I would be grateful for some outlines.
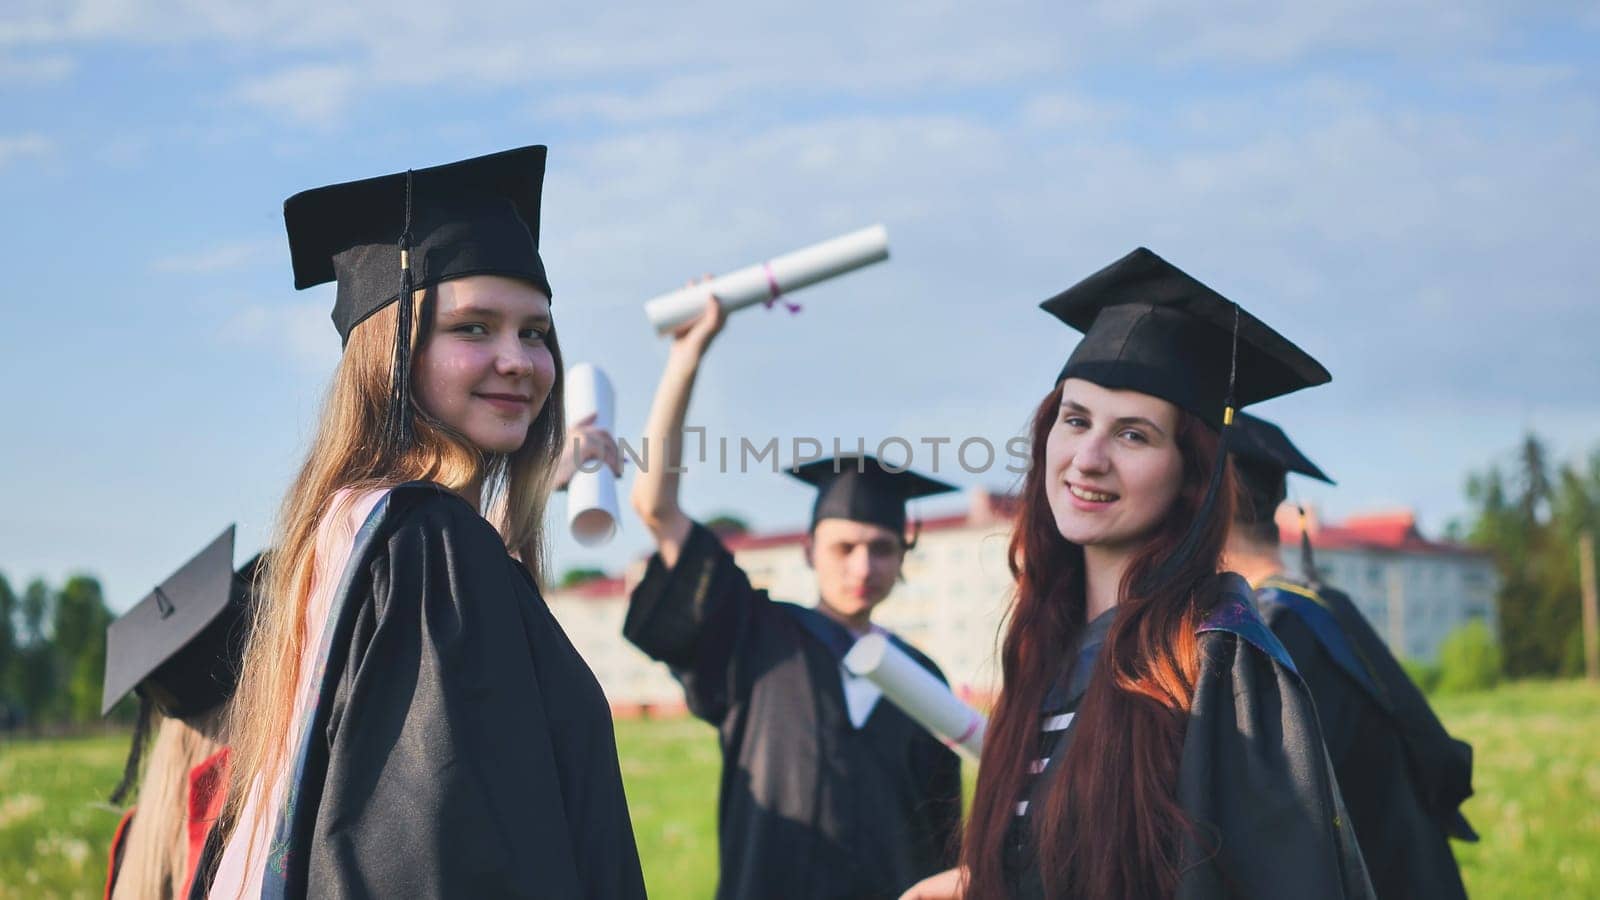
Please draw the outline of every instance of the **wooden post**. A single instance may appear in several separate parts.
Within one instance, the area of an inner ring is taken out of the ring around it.
[[[1586,531],[1581,534],[1579,542],[1579,560],[1582,595],[1582,617],[1587,678],[1591,681],[1600,681],[1600,601],[1597,597],[1595,551],[1595,540],[1593,531]]]
[[[1405,603],[1403,577],[1404,573],[1404,559],[1397,557],[1391,557],[1388,563],[1388,622],[1387,635],[1390,651],[1397,659],[1403,659],[1408,657],[1405,640]]]

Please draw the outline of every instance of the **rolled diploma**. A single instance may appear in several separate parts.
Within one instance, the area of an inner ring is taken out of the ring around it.
[[[858,639],[842,662],[851,673],[874,682],[893,703],[932,734],[975,759],[980,757],[986,722],[985,717],[962,701],[939,679],[894,645],[884,633],[874,632]]]
[[[646,315],[659,334],[665,334],[700,315],[708,294],[715,294],[729,312],[764,302],[888,258],[887,230],[880,224],[825,241],[773,259],[768,262],[746,267],[699,284],[689,286],[655,297],[645,304]]]
[[[615,534],[619,514],[614,473],[603,464],[595,471],[586,471],[582,468],[575,472],[567,488],[567,508],[570,533],[580,545],[593,546],[609,541]],[[567,421],[576,423],[594,413],[596,428],[611,433],[614,425],[614,393],[609,380],[602,370],[588,363],[579,363],[567,372],[565,409]]]

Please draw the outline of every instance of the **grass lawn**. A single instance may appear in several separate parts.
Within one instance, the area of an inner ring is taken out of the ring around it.
[[[1476,746],[1475,795],[1465,812],[1485,839],[1478,845],[1455,844],[1473,897],[1600,897],[1600,688],[1577,682],[1523,682],[1485,693],[1437,698],[1435,706],[1453,733]],[[0,898],[97,897],[103,883],[106,846],[119,816],[102,801],[119,776],[127,740],[119,736],[48,742],[14,742],[0,746]],[[718,756],[711,728],[691,720],[618,722],[619,750],[632,816],[652,898],[709,898],[715,882],[715,814]]]
[[[1474,796],[1465,804],[1464,813],[1483,839],[1477,845],[1453,843],[1470,893],[1474,898],[1600,898],[1600,687],[1579,681],[1513,683],[1489,692],[1434,698],[1434,707],[1453,735],[1474,746]]]

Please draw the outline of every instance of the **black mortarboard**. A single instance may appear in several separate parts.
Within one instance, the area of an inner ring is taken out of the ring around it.
[[[236,574],[232,564],[235,528],[231,525],[222,534],[108,627],[102,715],[131,691],[136,691],[168,717],[185,718],[206,712],[230,697],[236,684],[254,571],[261,557],[256,557]]]
[[[1239,413],[1235,420],[1236,431],[1229,449],[1238,461],[1272,472],[1280,478],[1290,473],[1303,475],[1328,484],[1335,483],[1293,444],[1279,426],[1247,413]]]
[[[1315,360],[1250,313],[1142,246],[1039,305],[1045,310],[1085,334],[1056,379],[1081,378],[1106,388],[1134,390],[1166,399],[1220,429],[1227,407],[1240,407],[1329,381],[1329,373]]]
[[[888,468],[871,455],[852,454],[807,463],[789,470],[790,475],[819,489],[810,521],[813,529],[822,518],[839,518],[883,526],[901,536],[905,533],[907,502],[917,498],[936,495],[956,490],[953,486],[909,470]]]
[[[296,194],[285,201],[284,212],[297,290],[337,280],[337,293],[332,318],[345,344],[354,326],[398,298],[457,276],[489,274],[525,279],[550,298],[551,292],[539,252],[540,208],[546,153],[545,146],[529,146],[448,164],[318,188]],[[391,452],[411,443],[410,358],[412,304],[400,303],[396,326],[391,391],[384,440]]]
[[[1240,518],[1263,529],[1268,540],[1278,540],[1274,516],[1277,509],[1287,496],[1287,474],[1296,473],[1330,484],[1335,483],[1293,444],[1279,426],[1246,413],[1239,413],[1235,420],[1229,446],[1243,490],[1244,500],[1250,507]],[[1304,507],[1300,506],[1302,576],[1314,584],[1318,577]]]
[[[451,278],[475,274],[494,274],[525,279],[549,296],[550,289],[539,252],[540,207],[546,155],[545,146],[530,146],[452,163],[308,190],[292,195],[283,205],[297,290],[337,280],[337,294],[332,318],[343,341],[358,323],[399,297],[401,264],[400,246],[409,215],[412,290],[422,289]]]

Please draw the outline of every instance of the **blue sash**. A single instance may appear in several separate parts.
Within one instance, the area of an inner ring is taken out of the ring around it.
[[[1278,579],[1268,579],[1256,593],[1258,603],[1282,606],[1293,614],[1310,629],[1316,639],[1339,668],[1357,682],[1369,695],[1381,700],[1383,696],[1378,689],[1372,675],[1363,664],[1333,613],[1313,589]]]
[[[1247,583],[1237,574],[1225,573],[1220,576],[1221,584],[1219,601],[1197,630],[1197,635],[1209,632],[1225,632],[1234,634],[1298,676],[1298,670],[1283,645],[1262,619],[1256,609]]]
[[[787,614],[809,634],[831,652],[830,653],[840,662],[853,646],[856,639],[845,627],[816,610],[790,603],[778,602],[776,606]]]

